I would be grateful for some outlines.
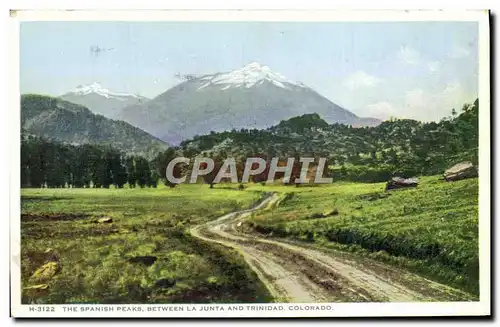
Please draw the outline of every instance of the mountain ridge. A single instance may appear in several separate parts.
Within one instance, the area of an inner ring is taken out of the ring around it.
[[[192,76],[187,80],[169,89],[145,103],[128,106],[122,109],[118,118],[147,131],[153,135],[172,144],[177,144],[196,135],[242,128],[269,128],[282,120],[308,113],[318,113],[329,123],[342,123],[356,126],[375,125],[381,122],[374,118],[362,118],[339,106],[304,84],[290,80],[278,73],[274,72],[268,67],[253,62],[241,68],[233,71],[200,76]]]
[[[122,121],[107,118],[102,115],[96,114],[84,106],[53,97],[34,94],[22,94],[21,99],[21,130],[38,136],[52,139],[71,144],[89,144],[110,145],[124,152],[151,156],[164,149],[168,148],[168,144],[140,129]]]
[[[58,97],[64,100],[87,107],[88,108],[95,113],[100,114],[108,118],[117,119],[117,116],[124,107],[145,102],[149,100],[149,98],[135,94],[112,91],[103,87],[98,82],[93,82],[92,84],[81,85]]]

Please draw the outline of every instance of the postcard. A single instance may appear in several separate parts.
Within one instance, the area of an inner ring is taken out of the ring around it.
[[[298,11],[283,10],[45,11],[11,11],[11,92],[8,121],[13,126],[11,162],[11,316],[18,318],[111,317],[176,318],[487,316],[491,314],[490,237],[490,60],[489,11]]]

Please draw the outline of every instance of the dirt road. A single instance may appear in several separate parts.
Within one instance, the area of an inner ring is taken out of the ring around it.
[[[317,303],[322,302],[394,302],[472,300],[472,295],[429,280],[403,270],[374,261],[342,252],[317,249],[310,245],[269,238],[244,232],[241,227],[243,220],[255,210],[265,210],[275,204],[280,198],[278,194],[272,194],[250,209],[228,214],[208,223],[196,226],[190,230],[192,235],[205,241],[218,243],[238,250],[267,287],[277,302]]]

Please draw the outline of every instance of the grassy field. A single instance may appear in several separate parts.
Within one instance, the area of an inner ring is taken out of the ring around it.
[[[202,243],[186,234],[185,229],[189,226],[213,219],[225,213],[247,207],[259,199],[260,193],[219,189],[209,190],[207,185],[182,185],[174,189],[22,189],[22,200],[21,234],[23,303],[92,303],[229,302],[265,302],[269,300],[267,292],[237,253],[222,247]],[[98,223],[97,219],[110,217],[113,221]]]
[[[250,218],[251,224],[256,231],[278,237],[293,238],[315,243],[319,245],[354,252],[403,267],[443,283],[460,288],[478,296],[479,289],[478,234],[478,179],[471,179],[450,183],[445,182],[436,177],[424,177],[417,188],[384,192],[385,183],[366,184],[358,183],[336,183],[325,186],[308,187],[274,186],[255,186],[248,188],[255,190],[273,190],[286,194],[278,207],[272,210],[256,213]]]
[[[329,185],[299,187],[251,184],[243,192],[220,184],[210,190],[208,185],[181,185],[173,189],[23,189],[21,226],[22,236],[22,278],[24,303],[111,303],[264,302],[272,300],[256,276],[247,266],[239,254],[226,248],[197,241],[186,232],[188,227],[219,217],[225,213],[248,207],[266,192],[282,193],[282,201],[274,209],[254,213],[250,218],[250,225],[257,232],[278,237],[303,240],[315,245],[348,251],[402,267],[444,283],[478,295],[478,179],[447,183],[436,177],[423,177],[418,188],[384,192],[384,184],[336,183]],[[96,222],[111,217],[112,222]]]

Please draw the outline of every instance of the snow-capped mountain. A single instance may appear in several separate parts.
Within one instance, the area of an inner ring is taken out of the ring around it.
[[[109,98],[114,98],[122,100],[132,97],[133,98],[141,98],[141,96],[133,94],[127,93],[123,93],[113,92],[109,90],[104,88],[98,83],[94,81],[94,83],[87,85],[80,85],[70,92],[80,95],[87,95],[91,93],[95,93],[104,97]]]
[[[87,85],[79,85],[74,89],[63,95],[59,98],[87,107],[95,113],[100,114],[109,118],[115,119],[119,113],[124,107],[142,103],[148,100],[147,98],[135,94],[123,93],[111,91],[103,87],[99,83],[95,82]]]
[[[200,79],[206,82],[197,89],[201,89],[213,85],[222,85],[221,90],[225,90],[231,88],[236,88],[241,87],[250,88],[256,85],[261,85],[266,81],[282,88],[288,88],[288,85],[303,86],[298,83],[288,79],[282,75],[274,72],[267,66],[262,66],[258,63],[252,62],[237,70],[231,71],[231,72],[205,76]]]
[[[361,118],[335,104],[304,84],[290,80],[278,73],[272,71],[269,67],[253,62],[237,70],[190,78],[168,90],[151,100],[144,103],[125,107],[117,118],[128,122],[172,144],[176,144],[183,140],[215,131],[238,129],[266,128],[277,124],[282,120],[309,113],[317,113],[329,123],[337,122],[361,126],[378,124],[380,121],[370,118]]]

